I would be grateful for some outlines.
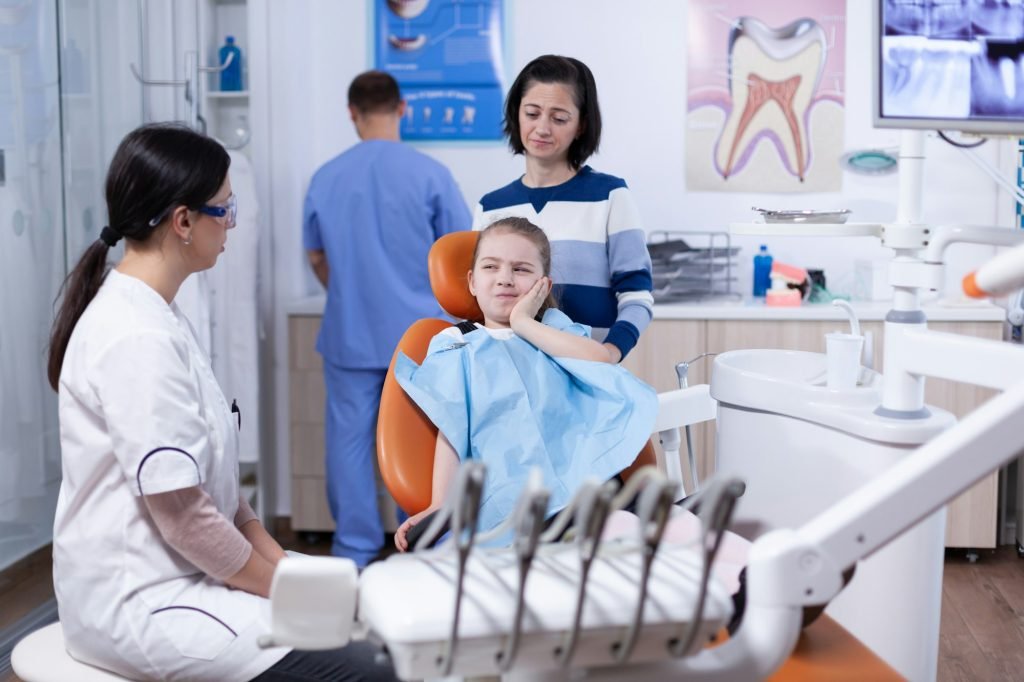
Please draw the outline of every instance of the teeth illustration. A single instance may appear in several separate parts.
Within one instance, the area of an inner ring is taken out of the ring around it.
[[[744,16],[733,23],[729,41],[729,79],[732,107],[716,147],[716,162],[724,178],[728,178],[763,130],[774,130],[778,135],[785,161],[803,182],[810,156],[806,125],[806,113],[819,82],[827,53],[827,43],[824,31],[818,23],[810,19],[800,19],[778,29],[772,29],[759,20]]]
[[[405,51],[414,51],[419,49],[426,44],[427,38],[426,34],[420,34],[414,37],[401,37],[393,34],[388,37],[389,43],[398,50]]]

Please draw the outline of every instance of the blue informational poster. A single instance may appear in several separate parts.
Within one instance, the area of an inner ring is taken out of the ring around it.
[[[503,72],[503,0],[375,0],[375,50],[376,68],[389,72],[398,82],[407,105],[401,129],[402,138],[410,140],[490,140],[502,138]]]

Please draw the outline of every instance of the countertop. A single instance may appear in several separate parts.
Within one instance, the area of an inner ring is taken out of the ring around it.
[[[825,304],[805,304],[798,307],[765,307],[763,300],[746,299],[734,302],[723,301],[686,304],[656,304],[654,308],[654,320],[846,320],[845,314],[841,309]],[[922,306],[929,321],[1004,321],[1005,309],[985,301],[964,300],[938,300],[926,301]],[[322,314],[326,296],[320,295],[291,300],[285,306],[286,315],[313,316]],[[882,321],[890,308],[889,301],[869,302],[852,302],[858,317],[861,321]]]

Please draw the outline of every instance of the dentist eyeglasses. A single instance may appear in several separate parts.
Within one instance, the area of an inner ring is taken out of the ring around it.
[[[218,218],[226,218],[226,228],[230,229],[236,226],[237,208],[237,203],[236,196],[232,193],[222,205],[209,205],[205,204],[200,206],[195,210],[203,214]],[[160,224],[173,209],[173,205],[149,221],[149,226],[154,227]]]
[[[237,202],[235,194],[231,194],[223,205],[203,205],[197,208],[198,212],[218,218],[226,218],[226,228],[229,229],[235,227],[237,214]]]

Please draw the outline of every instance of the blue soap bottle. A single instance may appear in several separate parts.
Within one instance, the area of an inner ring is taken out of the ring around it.
[[[233,58],[228,66],[220,72],[220,91],[238,91],[242,90],[242,58],[241,50],[236,46],[234,36],[227,36],[225,45],[220,48],[218,53],[220,65],[224,65],[231,54]]]
[[[773,259],[768,252],[766,245],[761,245],[759,253],[754,256],[753,293],[754,297],[764,297],[771,284],[770,277]]]

